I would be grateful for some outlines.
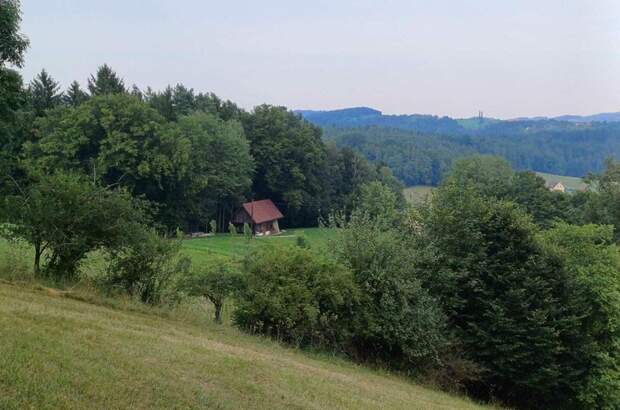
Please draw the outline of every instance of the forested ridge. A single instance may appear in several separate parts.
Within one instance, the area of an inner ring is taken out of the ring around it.
[[[474,153],[498,155],[507,159],[515,169],[582,177],[591,172],[601,172],[608,157],[620,158],[620,122],[572,122],[550,119],[505,121],[473,118],[464,120],[424,115],[383,116],[379,111],[366,108],[355,109],[321,112],[299,111],[303,117],[317,125],[324,127],[326,138],[343,147],[351,147],[372,161],[388,165],[399,179],[407,185],[437,185],[455,158]]]

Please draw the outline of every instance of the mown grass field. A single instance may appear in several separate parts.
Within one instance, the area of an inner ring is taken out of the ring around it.
[[[210,320],[190,321],[187,314],[181,317],[151,313],[147,308],[129,309],[82,301],[50,289],[18,286],[0,282],[0,409],[36,408],[41,409],[175,409],[206,408],[229,409],[474,409],[483,407],[467,400],[417,385],[405,378],[356,365],[342,359],[283,347],[269,340],[244,334],[227,325],[215,325]]]
[[[570,191],[577,191],[586,187],[586,185],[582,178],[576,177],[558,175],[540,172],[535,173],[544,178],[548,182],[555,181],[560,182]]]
[[[208,237],[184,240],[182,246],[182,252],[192,258],[192,260],[198,262],[212,253],[229,256],[241,256],[259,247],[274,244],[292,245],[296,244],[299,237],[303,237],[310,247],[319,249],[327,246],[329,237],[330,239],[336,232],[327,228],[305,228],[301,229],[293,229],[287,230],[279,235],[274,235],[263,237],[255,237],[249,240],[242,235],[218,234],[212,237]]]
[[[181,252],[191,258],[193,262],[199,263],[213,254],[229,256],[242,256],[259,247],[274,244],[295,245],[299,237],[303,237],[308,245],[320,251],[328,246],[328,239],[334,236],[335,232],[327,228],[304,228],[287,230],[281,234],[264,237],[255,237],[248,241],[243,235],[218,234],[215,236],[183,240]],[[23,244],[17,252],[19,257],[28,259],[32,252],[29,246]],[[0,259],[6,259],[9,243],[5,240],[0,238]],[[85,269],[98,263],[96,255],[87,259]],[[0,260],[0,264],[13,262],[4,262]]]

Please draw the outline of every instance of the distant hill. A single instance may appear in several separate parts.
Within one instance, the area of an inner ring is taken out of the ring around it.
[[[587,116],[567,115],[556,117],[553,118],[558,121],[581,122],[620,122],[620,112],[615,112],[611,113],[601,113]]]
[[[518,122],[522,123],[541,122],[557,122],[580,123],[603,122],[620,122],[620,112],[594,114],[589,116],[567,115],[552,117],[539,116],[535,117],[523,117],[506,120],[491,118],[480,118],[476,117],[457,119],[446,116],[419,114],[393,115],[384,114],[380,111],[369,107],[353,107],[335,110],[295,110],[307,120],[321,127],[344,128],[371,126],[375,126],[414,130],[422,132],[457,134],[466,134],[474,130],[482,129],[489,125],[501,122]]]
[[[551,119],[542,117],[507,120],[477,117],[461,119],[418,114],[406,115],[386,115],[368,106],[329,111],[316,111],[304,110],[296,111],[307,120],[324,129],[324,137],[340,146],[351,148],[375,163],[386,164],[406,186],[421,185],[435,185],[439,183],[455,158],[476,153],[496,155],[506,158],[516,170],[529,170],[567,176],[581,177],[591,172],[602,171],[606,157],[620,158],[620,121],[614,121],[620,114],[600,114],[584,117],[568,116],[565,120]]]
[[[346,128],[372,126],[395,128],[424,132],[439,133],[447,133],[452,134],[465,132],[467,128],[463,126],[455,119],[445,116],[441,117],[432,115],[415,114],[407,115],[384,115],[381,111],[367,107],[356,107],[344,109],[327,111],[297,110],[296,112],[310,122],[321,127],[328,128]]]
[[[610,113],[602,113],[590,115],[583,116],[575,115],[565,115],[553,117],[546,117],[542,116],[532,117],[524,117],[516,118],[509,121],[538,121],[551,120],[567,122],[578,123],[603,122],[620,122],[620,112],[612,112]]]

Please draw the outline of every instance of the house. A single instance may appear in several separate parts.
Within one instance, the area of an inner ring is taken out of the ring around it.
[[[255,201],[244,203],[242,206],[233,216],[232,223],[238,226],[242,225],[246,223],[253,228],[253,234],[260,235],[278,234],[280,231],[278,220],[284,217],[283,215],[269,198],[264,200]]]
[[[546,184],[547,189],[554,192],[566,192],[566,188],[561,182],[557,181],[548,181]]]

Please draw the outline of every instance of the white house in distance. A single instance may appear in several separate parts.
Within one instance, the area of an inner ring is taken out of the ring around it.
[[[566,192],[566,188],[562,182],[556,181],[548,181],[546,184],[547,189],[554,192]]]

